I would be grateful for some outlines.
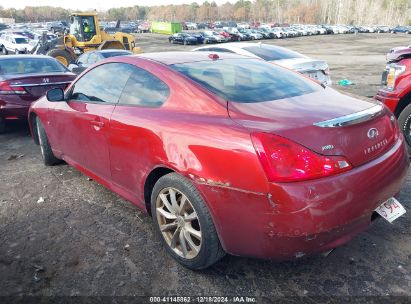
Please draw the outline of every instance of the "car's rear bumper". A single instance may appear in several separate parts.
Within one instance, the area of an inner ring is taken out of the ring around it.
[[[382,90],[379,90],[377,94],[374,98],[379,101],[383,103],[394,113],[398,104],[400,100],[398,93],[394,91],[389,91],[381,89]]]
[[[345,243],[369,226],[375,208],[388,199],[396,195],[400,190],[401,186],[407,175],[409,163],[402,136],[396,145],[381,157],[342,174],[313,181],[277,184],[270,184],[268,192],[254,192],[223,186],[217,186],[204,183],[197,183],[198,187],[208,203],[211,212],[223,247],[227,252],[236,255],[249,256],[270,259],[289,259],[327,251]]]
[[[23,120],[27,119],[28,111],[30,106],[28,105],[23,105],[8,103],[1,103],[0,101],[0,118],[6,120],[15,120],[19,119],[19,120],[23,119]]]

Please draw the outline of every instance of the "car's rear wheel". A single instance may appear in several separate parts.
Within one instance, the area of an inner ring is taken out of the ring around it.
[[[43,125],[41,121],[37,116],[35,121],[36,125],[37,134],[41,151],[42,158],[45,165],[50,166],[55,165],[61,162],[61,160],[55,157],[53,153],[50,145]]]
[[[407,145],[407,149],[410,156],[411,156],[411,104],[409,104],[400,114],[398,118],[398,121],[401,129],[404,135]]]
[[[209,211],[199,192],[191,182],[180,175],[176,173],[170,173],[160,178],[155,185],[151,197],[151,210],[156,231],[161,238],[169,254],[177,261],[184,266],[191,269],[203,269],[210,266],[222,258],[225,254],[222,248]]]

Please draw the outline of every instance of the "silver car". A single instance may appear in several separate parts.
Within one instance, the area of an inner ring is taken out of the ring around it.
[[[299,53],[286,48],[260,43],[253,43],[233,42],[218,46],[218,48],[209,46],[206,46],[193,49],[192,51],[228,52],[247,56],[262,59],[299,72],[325,85],[330,86],[332,83],[329,73],[329,68],[326,61],[322,60],[313,59]]]

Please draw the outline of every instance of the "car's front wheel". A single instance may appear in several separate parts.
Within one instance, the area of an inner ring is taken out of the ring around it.
[[[35,120],[38,139],[41,151],[42,158],[45,165],[48,166],[57,165],[55,164],[61,163],[61,160],[55,157],[53,153],[50,145],[43,125],[41,121],[37,116],[36,118],[36,122]]]
[[[212,265],[225,255],[219,240],[215,227],[208,209],[199,192],[191,182],[180,175],[176,173],[170,173],[160,178],[155,185],[151,197],[151,211],[156,231],[160,236],[169,254],[177,261],[184,266],[191,269],[203,269]]]
[[[401,129],[404,135],[407,145],[407,149],[410,156],[411,156],[411,104],[409,104],[400,114],[398,118],[398,121]]]

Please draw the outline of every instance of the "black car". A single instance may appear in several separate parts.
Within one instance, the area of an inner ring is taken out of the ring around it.
[[[197,39],[197,43],[199,44],[203,44],[205,39],[203,35],[201,33],[195,32],[194,33],[190,33],[191,36]]]
[[[114,49],[108,49],[106,50],[101,50],[88,52],[83,54],[79,56],[75,63],[69,65],[68,68],[69,70],[77,75],[81,73],[90,66],[104,59],[111,57],[119,56],[132,55],[132,52],[126,50]]]
[[[47,25],[47,29],[52,32],[55,33],[63,33],[69,30],[69,24],[65,21],[52,21],[54,22],[49,22]]]
[[[175,43],[180,43],[185,45],[192,44],[197,44],[198,39],[186,33],[177,33],[169,37],[169,42],[174,44]]]

